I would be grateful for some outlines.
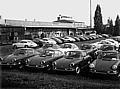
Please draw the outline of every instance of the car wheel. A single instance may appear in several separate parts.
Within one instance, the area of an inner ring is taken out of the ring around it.
[[[76,74],[79,74],[81,71],[81,69],[77,66],[75,69]]]
[[[112,79],[115,80],[120,80],[120,73],[119,72],[115,75],[113,75]]]
[[[118,69],[117,77],[120,79],[120,71]]]
[[[47,70],[50,71],[53,69],[50,67],[48,67]]]
[[[28,48],[28,45],[25,45],[25,48]]]
[[[54,62],[52,65],[52,68],[50,69],[55,70],[56,69],[55,64]]]
[[[17,46],[15,45],[12,47],[15,49],[17,49]]]

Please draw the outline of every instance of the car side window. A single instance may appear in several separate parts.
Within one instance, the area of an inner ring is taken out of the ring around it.
[[[54,53],[54,57],[59,56],[63,55],[62,54],[62,52],[60,51],[55,51]]]
[[[19,43],[26,43],[28,42],[22,41]]]
[[[27,52],[27,55],[33,54],[33,50],[27,50],[26,54]]]

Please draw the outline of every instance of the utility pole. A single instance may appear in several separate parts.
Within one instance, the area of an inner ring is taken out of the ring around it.
[[[92,28],[92,18],[91,7],[91,0],[90,1],[90,28]]]

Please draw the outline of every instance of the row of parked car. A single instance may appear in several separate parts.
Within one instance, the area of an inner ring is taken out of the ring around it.
[[[94,73],[98,73],[111,74],[116,76],[114,77],[120,77],[120,53],[115,44],[113,45],[104,43],[99,47],[96,46],[92,44],[84,44],[79,47],[76,44],[72,43],[66,43],[59,45],[46,43],[46,44],[39,48],[34,48],[36,49],[30,48],[23,48],[15,49],[15,51],[11,54],[2,58],[0,64],[3,66],[13,67],[24,68],[26,67],[29,68],[33,67],[34,68],[46,69],[50,71],[50,70],[67,71],[72,71],[76,73],[76,74],[80,74],[82,71],[86,71],[86,67],[90,72]]]
[[[87,36],[75,36],[77,37],[73,36],[75,37],[71,36],[66,36],[62,38],[62,37],[47,38],[39,39],[41,38],[35,38],[32,40],[20,40],[19,42],[15,43],[12,44],[14,48],[21,47],[39,47],[37,46],[41,47],[45,44],[43,43],[56,44],[70,43],[84,41],[94,40],[99,38],[106,37],[106,38],[110,36],[109,35],[103,34],[101,35],[93,35],[89,36],[91,35]]]
[[[59,46],[57,44],[54,44],[51,48],[51,44],[47,44],[44,46],[40,48],[35,49],[31,48],[21,48],[17,49],[11,54],[2,58],[1,57],[1,61],[0,63],[2,66],[15,67],[22,68],[26,67],[28,68],[32,67],[37,68],[43,68],[49,70],[58,70],[69,71],[73,71],[78,74],[82,71],[80,70],[87,66],[93,61],[92,57],[88,54],[88,51],[80,49],[79,48],[78,46],[73,43],[65,43]],[[52,47],[57,45],[59,47],[57,48],[53,48],[55,47]]]

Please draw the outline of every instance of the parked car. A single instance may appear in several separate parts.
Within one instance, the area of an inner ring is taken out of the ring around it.
[[[118,42],[119,42],[120,45],[120,36],[115,36],[113,37],[109,37],[112,39]]]
[[[31,57],[35,57],[33,56],[40,54],[39,52],[32,48],[18,48],[20,49],[16,49],[13,53],[2,58],[1,59],[1,64],[0,65],[5,66],[13,67],[17,66],[15,67],[20,67],[20,68],[24,66],[24,64],[23,64],[26,59]]]
[[[110,41],[112,43],[118,48],[119,48],[119,43],[116,41],[112,39],[105,39],[106,41]]]
[[[62,41],[62,43],[66,43],[67,42],[64,38],[60,37],[54,37]]]
[[[34,42],[40,47],[44,46],[42,45],[46,43],[45,41],[39,38],[34,38],[33,41]]]
[[[55,44],[46,43],[44,44],[43,45],[41,48],[37,48],[36,50],[41,53],[42,52],[43,52],[48,49],[54,49],[52,50],[57,49],[61,48],[60,47],[59,45]]]
[[[85,44],[82,44],[80,48],[81,50],[85,50],[87,53],[87,54],[91,56],[93,60],[95,60],[97,56],[96,52],[98,49],[96,47],[89,44],[87,43],[83,43]]]
[[[100,53],[99,54],[96,60],[95,60],[89,65],[90,69],[90,72],[94,73],[98,73],[107,74],[114,75],[118,77],[120,77],[120,53],[117,51],[103,51]]]
[[[98,55],[103,51],[119,51],[116,47],[115,45],[103,44],[105,45],[103,45],[99,48],[96,50],[95,54],[96,58],[95,56],[96,59]]]
[[[104,37],[107,38],[111,37],[107,34],[100,34]]]
[[[101,38],[102,38],[102,35],[97,34],[98,37]]]
[[[63,56],[63,53],[62,52],[58,50],[55,50],[51,49],[53,50],[45,50],[42,54],[34,56],[35,57],[31,57],[27,59],[26,64],[27,67],[42,68],[45,68],[50,69],[52,64],[51,62],[55,61],[56,60],[57,60]]]
[[[55,38],[50,38],[56,41],[57,43],[58,44],[62,44],[64,42],[62,41],[58,38],[54,37]]]
[[[86,36],[90,39],[88,40],[92,40],[95,39],[91,36]]]
[[[54,44],[58,43],[56,41],[50,38],[43,38],[43,40],[47,43]]]
[[[73,50],[78,49],[80,48],[76,45],[77,44],[72,43],[65,43],[60,45],[61,47],[61,48],[65,49],[63,48],[75,49]]]
[[[66,71],[73,71],[77,74],[79,74],[83,68],[84,68],[89,65],[89,64],[92,60],[90,56],[86,54],[86,52],[82,50],[74,50],[70,51],[67,51],[64,57],[60,58],[60,59],[55,61],[52,63],[53,67],[53,70]]]
[[[107,45],[116,45],[114,43],[107,40],[101,40],[100,42],[96,42],[91,44],[91,45],[97,47],[95,48],[100,48],[101,46],[106,44]]]
[[[75,42],[80,42],[81,40],[77,37],[74,36],[73,38],[77,41]]]
[[[15,48],[22,47],[28,48],[26,47],[37,47],[38,45],[34,42],[31,40],[20,40],[19,42],[15,43],[14,43],[11,45]]]
[[[74,42],[77,41],[73,38],[69,36],[65,36],[64,38],[66,41],[67,42]]]
[[[86,41],[87,39],[86,38],[82,36],[78,36],[78,38],[82,41]]]
[[[89,41],[90,39],[90,38],[86,36],[82,36],[87,40],[85,41]]]
[[[95,47],[87,43],[83,43],[85,44],[81,44],[80,49],[82,50],[86,50],[87,51],[92,49],[93,48]]]
[[[54,61],[58,60],[64,56],[64,53],[62,51],[58,50],[54,50],[54,53],[52,57],[53,58],[45,58],[45,59],[41,61],[41,64],[42,68],[46,68],[48,70],[52,70],[53,67],[52,64]],[[46,50],[46,52],[48,52],[53,51],[53,50]]]
[[[64,53],[71,50],[78,50],[79,48],[76,44],[72,43],[63,43],[65,44],[61,44],[60,46],[61,47],[57,49],[61,51]]]
[[[114,45],[105,44],[101,46],[98,50],[105,51],[118,51],[117,47]]]

